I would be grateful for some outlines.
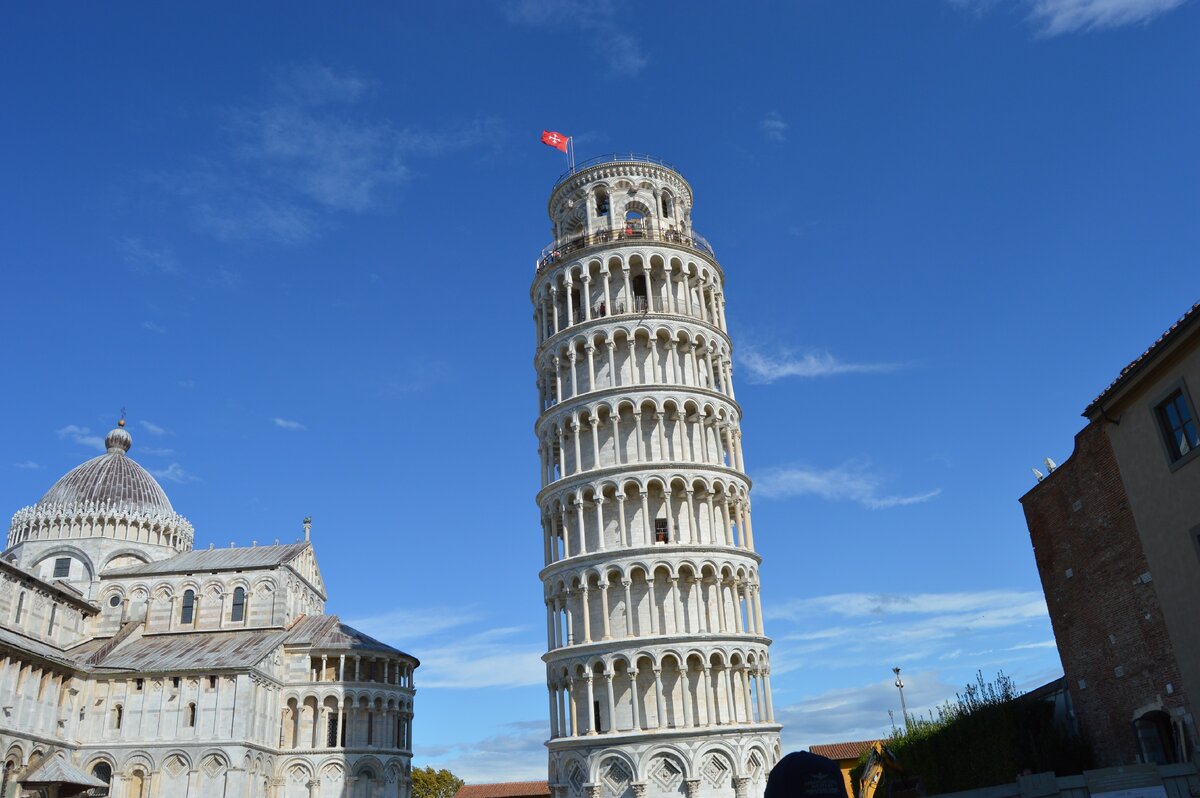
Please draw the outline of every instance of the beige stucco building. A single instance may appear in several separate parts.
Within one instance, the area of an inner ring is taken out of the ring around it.
[[[231,798],[235,796],[408,798],[410,786],[415,658],[352,629],[324,612],[327,596],[306,519],[302,541],[194,551],[192,526],[176,512],[155,479],[128,455],[133,440],[122,424],[106,437],[107,452],[66,473],[36,504],[15,513],[0,564],[0,752],[4,754],[1,795],[70,793],[81,775],[110,785],[88,794],[130,798]]]
[[[1083,731],[1100,765],[1187,761],[1200,751],[1195,719],[1200,692],[1200,627],[1195,620],[1200,601],[1200,424],[1196,401],[1200,396],[1200,305],[1196,305],[1118,376],[1083,412],[1089,424],[1077,434],[1073,455],[1022,498],[1068,687]]]

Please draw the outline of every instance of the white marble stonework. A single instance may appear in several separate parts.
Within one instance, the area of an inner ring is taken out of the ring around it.
[[[652,159],[613,157],[579,167],[557,183],[548,202],[554,240],[539,256],[531,292],[537,336],[538,437],[542,487],[537,496],[543,531],[545,567],[541,570],[547,618],[546,667],[550,718],[549,779],[556,798],[649,798],[656,796],[759,798],[781,749],[771,701],[768,648],[758,596],[759,567],[741,446],[740,411],[734,392],[721,269],[709,244],[691,228],[692,188],[677,171]]]
[[[154,478],[127,455],[133,440],[122,424],[106,437],[107,452],[69,472],[35,505],[16,512],[0,565],[0,797],[22,795],[20,781],[60,750],[75,767],[111,785],[86,794],[130,798],[327,798],[331,797],[410,798],[414,658],[352,629],[324,612],[326,593],[306,523],[302,542],[193,550],[193,528],[174,508]]]

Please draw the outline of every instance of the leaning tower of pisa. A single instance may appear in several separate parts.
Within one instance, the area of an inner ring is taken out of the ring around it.
[[[545,568],[541,571],[547,614],[546,670],[550,712],[549,779],[556,798],[652,798],[656,796],[758,798],[780,750],[771,697],[768,650],[758,593],[759,571],[741,443],[740,417],[731,377],[731,344],[726,328],[722,271],[711,247],[691,226],[692,188],[674,168],[650,157],[620,154],[583,163],[557,181],[548,200],[554,240],[539,256],[531,293],[537,330],[538,437],[542,480],[537,499],[543,527]]]

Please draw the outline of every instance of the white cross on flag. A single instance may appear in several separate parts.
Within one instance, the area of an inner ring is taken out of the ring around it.
[[[557,132],[547,131],[543,131],[541,140],[545,144],[555,148],[565,153],[567,152],[567,137]]]

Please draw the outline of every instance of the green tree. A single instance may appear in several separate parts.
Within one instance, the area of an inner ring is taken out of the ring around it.
[[[436,770],[430,766],[422,768],[417,768],[412,771],[412,798],[452,798],[465,782],[446,769]]]

